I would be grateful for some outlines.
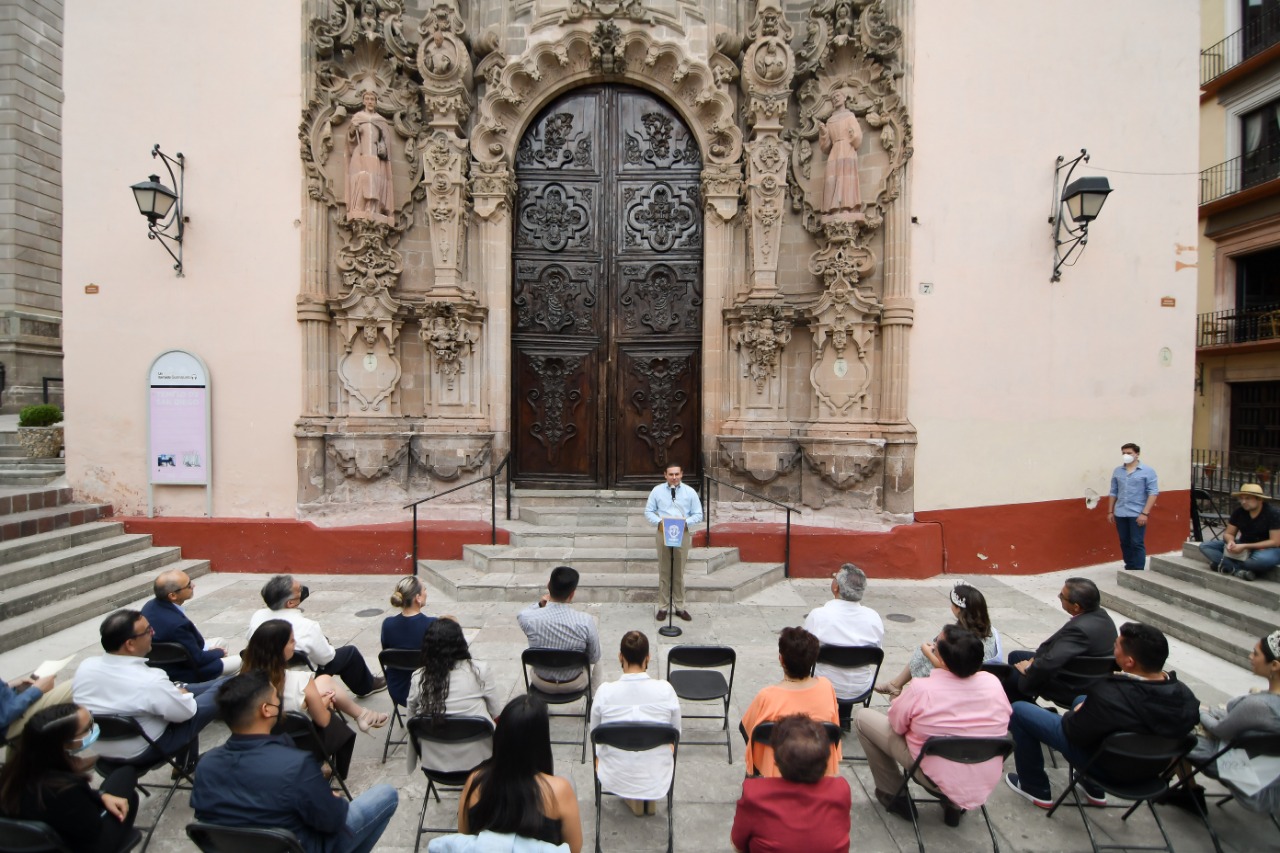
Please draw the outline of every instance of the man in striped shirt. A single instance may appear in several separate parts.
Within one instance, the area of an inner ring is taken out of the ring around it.
[[[545,648],[563,650],[585,651],[591,664],[596,665],[600,658],[600,643],[594,617],[570,607],[579,581],[579,571],[567,566],[559,566],[552,571],[548,585],[548,592],[518,614],[517,621],[529,640],[529,648]],[[541,691],[551,693],[571,693],[587,687],[589,674],[584,669],[552,670],[534,669],[530,680]]]

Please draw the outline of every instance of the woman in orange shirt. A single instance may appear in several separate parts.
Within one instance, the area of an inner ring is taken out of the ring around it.
[[[830,680],[812,675],[819,651],[819,640],[801,627],[789,627],[782,630],[779,637],[779,660],[785,676],[781,682],[764,688],[757,694],[744,714],[741,725],[749,741],[745,758],[747,774],[771,777],[779,776],[771,747],[751,743],[750,735],[756,725],[795,714],[804,714],[819,722],[839,724],[837,699]],[[838,743],[833,745],[826,771],[826,775],[837,775],[841,752]]]

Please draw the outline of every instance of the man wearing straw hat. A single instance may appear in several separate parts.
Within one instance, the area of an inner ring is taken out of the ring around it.
[[[1231,515],[1222,539],[1200,543],[1199,548],[1214,570],[1248,581],[1253,581],[1259,575],[1267,573],[1280,564],[1280,510],[1268,503],[1269,499],[1259,484],[1245,483],[1231,495],[1239,500],[1240,505]]]

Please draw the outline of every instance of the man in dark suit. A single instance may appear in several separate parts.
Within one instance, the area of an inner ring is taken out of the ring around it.
[[[1085,692],[1089,684],[1088,680],[1061,673],[1062,668],[1077,656],[1104,656],[1113,654],[1117,631],[1111,616],[1100,608],[1100,594],[1095,583],[1087,578],[1068,578],[1058,596],[1060,605],[1072,618],[1033,652],[1015,651],[1009,654],[1008,661],[1013,670],[1002,680],[1010,702],[1035,700],[1039,696],[1061,704],[1070,704],[1075,697]]]
[[[240,657],[233,655],[229,656],[224,646],[207,643],[192,621],[184,613],[181,605],[194,596],[193,582],[186,573],[180,570],[171,570],[160,574],[154,582],[154,599],[143,606],[142,612],[154,630],[153,642],[177,643],[188,651],[192,664],[166,664],[162,667],[173,681],[198,683],[238,673],[241,665]]]

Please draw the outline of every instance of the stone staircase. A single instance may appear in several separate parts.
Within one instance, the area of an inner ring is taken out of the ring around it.
[[[14,429],[4,430],[0,428],[0,488],[47,485],[65,474],[65,460],[61,458],[37,459],[27,458]]]
[[[73,503],[69,487],[0,488],[0,652],[24,645],[62,629],[150,595],[155,576],[164,568],[180,568],[193,577],[209,572],[208,560],[182,560],[179,547],[153,547],[150,535],[124,533],[124,524],[110,520],[110,505]]]
[[[510,545],[466,545],[460,561],[420,560],[420,575],[461,601],[531,601],[545,588],[551,569],[569,564],[581,573],[576,602],[657,602],[657,563],[654,545],[654,529],[642,517],[647,492],[520,490],[513,492],[513,521],[500,521],[500,527],[510,532]],[[687,601],[726,603],[738,601],[784,579],[782,563],[742,563],[736,548],[694,548],[690,552],[685,571]]]
[[[1212,572],[1194,543],[1184,543],[1182,555],[1152,557],[1147,572],[1117,572],[1118,590],[1103,590],[1103,605],[1130,617],[1156,626],[1166,633],[1214,655],[1240,665],[1259,638],[1280,627],[1280,584],[1273,579],[1246,582]]]

